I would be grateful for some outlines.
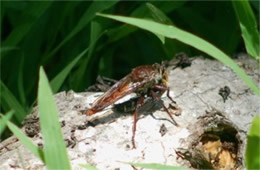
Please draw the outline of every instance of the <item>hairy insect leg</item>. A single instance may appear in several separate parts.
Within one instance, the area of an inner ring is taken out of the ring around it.
[[[167,113],[171,119],[175,126],[179,126],[175,120],[173,118],[171,114],[164,104],[163,102],[159,102],[159,103],[164,109]],[[153,90],[150,90],[150,92],[154,100],[159,100],[160,98],[161,97],[157,96]]]
[[[172,102],[176,104],[176,103],[172,98],[170,95],[170,91],[169,87],[167,87],[159,85],[155,85],[154,88],[154,89],[163,91],[167,91],[167,96]]]
[[[170,95],[170,90],[168,86],[167,91],[167,96],[175,105],[176,103],[172,98]]]
[[[144,96],[142,96],[138,99],[136,107],[134,114],[133,128],[132,131],[133,129],[132,137],[132,141],[133,149],[135,149],[136,148],[135,143],[135,139],[136,127],[138,115],[138,108],[143,104],[144,100]]]

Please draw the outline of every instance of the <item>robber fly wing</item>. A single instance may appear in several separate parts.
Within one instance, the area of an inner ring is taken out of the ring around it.
[[[154,74],[153,66],[140,66],[132,70],[132,72],[122,79],[115,84],[92,104],[92,108],[86,113],[89,115],[95,114],[97,112],[102,110],[106,107],[114,103],[125,96],[131,93],[139,91],[143,88],[142,87],[147,85],[147,83],[151,82],[153,76],[150,76]]]
[[[136,83],[131,82],[131,80],[129,76],[126,76],[126,77],[122,79],[115,84],[107,91],[94,102],[92,106],[94,108],[100,107],[104,108],[110,105],[118,100],[123,97],[133,92],[135,88],[136,84],[135,86]]]

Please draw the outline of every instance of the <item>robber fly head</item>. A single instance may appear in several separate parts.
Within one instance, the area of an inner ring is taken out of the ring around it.
[[[162,64],[158,64],[158,63],[153,64],[153,67],[157,70],[157,74],[155,75],[155,79],[158,84],[162,84],[161,83],[165,86],[167,86],[168,78],[168,76],[166,64],[165,62],[162,62]]]

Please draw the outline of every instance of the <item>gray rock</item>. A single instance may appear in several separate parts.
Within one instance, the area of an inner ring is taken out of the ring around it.
[[[101,169],[134,169],[129,165],[122,162],[147,163],[157,163],[178,166],[184,165],[181,161],[176,159],[177,156],[175,150],[180,147],[184,147],[185,141],[191,133],[190,127],[196,122],[198,117],[204,115],[206,110],[210,110],[215,108],[224,113],[226,117],[234,123],[237,127],[243,131],[248,132],[252,120],[255,115],[259,114],[259,99],[235,73],[231,69],[215,60],[204,59],[199,57],[193,61],[191,66],[183,69],[179,68],[170,71],[169,80],[170,94],[182,110],[181,116],[173,116],[180,126],[178,128],[166,120],[170,120],[166,112],[160,109],[149,111],[140,115],[138,120],[135,140],[137,149],[131,149],[132,145],[131,141],[132,133],[133,118],[131,114],[115,113],[109,108],[88,118],[80,111],[87,109],[90,105],[101,93],[75,93],[72,91],[59,93],[55,95],[56,101],[60,115],[60,120],[70,159],[73,169],[81,169],[79,164],[89,164]],[[0,143],[0,164],[2,169],[44,169],[45,167],[42,162],[31,153],[13,136]],[[40,146],[42,146],[42,138],[33,120],[37,119],[37,106],[31,115],[27,117],[22,130],[30,136],[33,141]],[[259,73],[255,61],[247,58],[245,59],[241,58],[235,61],[245,69],[246,73],[259,85]],[[230,89],[230,94],[226,101],[218,94],[220,89],[227,85]],[[162,99],[167,105],[170,103],[165,94]],[[33,126],[27,125],[31,122],[33,122]],[[244,137],[244,146],[246,142],[246,137]],[[103,114],[108,115],[104,118]],[[162,125],[163,127],[163,136],[162,133]]]

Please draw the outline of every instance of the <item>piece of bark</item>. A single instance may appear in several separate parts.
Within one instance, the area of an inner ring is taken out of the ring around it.
[[[131,114],[119,113],[115,113],[110,109],[106,109],[96,115],[89,117],[83,115],[81,111],[87,109],[90,105],[101,93],[86,93],[62,92],[55,95],[56,101],[60,115],[59,114],[64,138],[67,143],[67,147],[71,163],[73,169],[80,169],[80,164],[89,164],[101,169],[134,169],[130,166],[121,162],[150,163],[157,163],[178,166],[186,165],[181,160],[177,160],[177,155],[175,151],[187,143],[187,139],[192,133],[189,127],[193,127],[196,122],[198,117],[204,115],[214,107],[218,110],[239,129],[248,133],[253,117],[258,114],[259,108],[259,99],[235,73],[229,68],[218,61],[205,59],[198,57],[192,61],[191,66],[183,69],[177,68],[171,71],[169,75],[169,86],[171,90],[170,94],[177,104],[182,110],[182,115],[173,117],[181,126],[177,127],[170,123],[167,113],[162,110],[151,111],[141,114],[137,123],[137,127],[135,140],[137,149],[131,149],[132,124],[133,120]],[[0,164],[2,169],[17,169],[21,168],[30,169],[42,169],[45,167],[42,162],[31,153],[13,136],[0,143]],[[36,107],[31,115],[26,120],[23,129],[33,141],[41,147],[43,146],[41,135],[38,131],[36,120],[38,112]],[[248,75],[259,85],[259,71],[254,60],[245,58],[235,60],[239,65],[243,67]],[[226,86],[230,88],[230,93],[225,102],[219,93],[219,89]],[[243,142],[243,149],[246,142],[246,135],[240,135]],[[171,104],[165,95],[161,99],[167,104]],[[103,114],[109,115],[102,118],[97,118]],[[33,126],[28,127],[28,122],[32,122]],[[166,130],[162,134],[162,125]]]

